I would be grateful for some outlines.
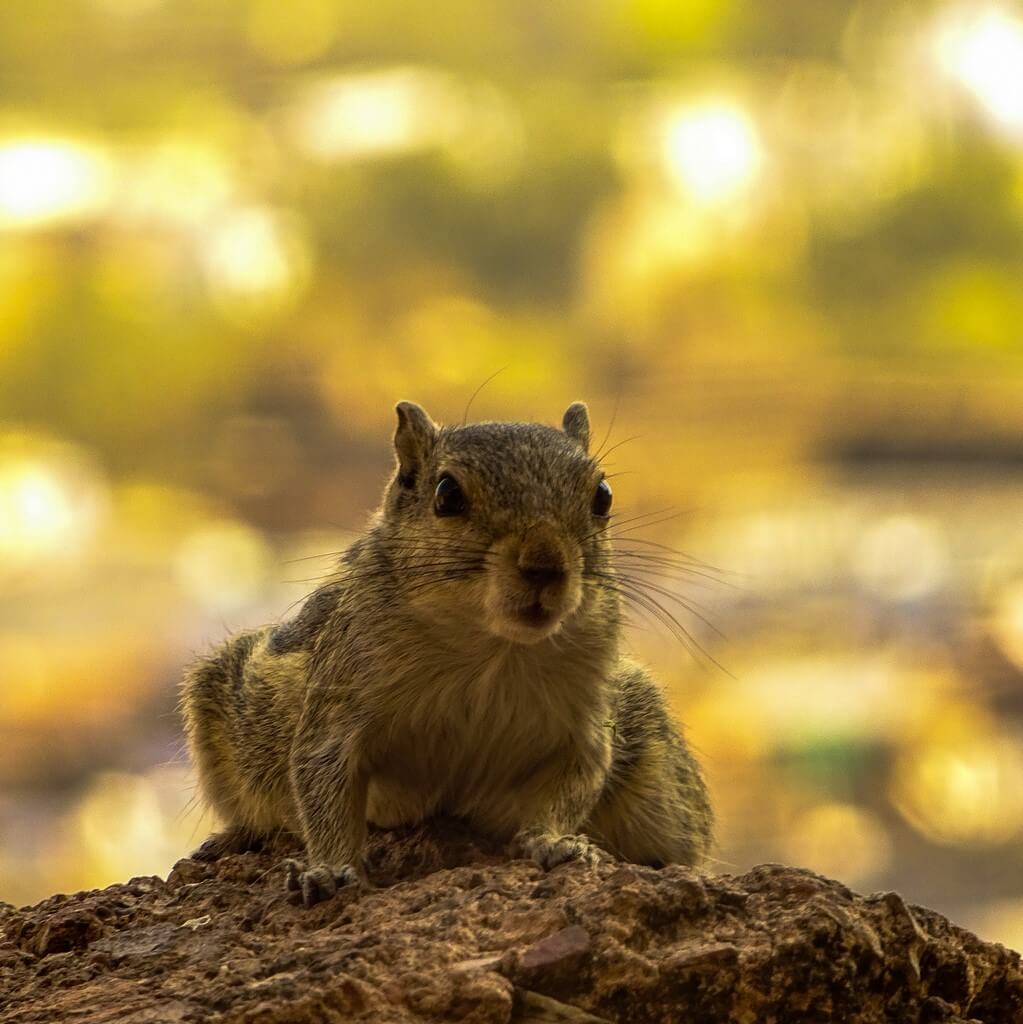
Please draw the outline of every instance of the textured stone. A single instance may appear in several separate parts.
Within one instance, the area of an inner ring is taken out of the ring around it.
[[[413,1022],[456,1020],[489,1024],[698,1021],[743,1024],[816,1024],[820,1021],[1023,1024],[1023,975],[1018,954],[980,940],[932,911],[909,905],[894,892],[865,897],[808,871],[766,864],[739,876],[700,877],[682,868],[566,864],[546,873],[529,861],[512,861],[452,823],[425,828],[373,835],[369,868],[378,888],[362,894],[351,889],[306,911],[285,894],[283,860],[297,851],[285,842],[265,853],[230,856],[216,863],[181,862],[166,881],[146,877],[100,891],[52,897],[32,908],[0,907],[0,1023],[201,1022],[259,1024],[348,1021]]]

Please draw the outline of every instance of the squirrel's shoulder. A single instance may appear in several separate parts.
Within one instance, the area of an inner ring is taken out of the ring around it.
[[[384,542],[372,528],[344,551],[332,576],[307,597],[296,615],[286,621],[267,627],[267,654],[282,655],[300,652],[312,653],[318,639],[329,625],[336,629],[342,626],[345,619],[357,617],[361,613],[377,616],[381,608],[392,604],[390,592],[393,588]]]

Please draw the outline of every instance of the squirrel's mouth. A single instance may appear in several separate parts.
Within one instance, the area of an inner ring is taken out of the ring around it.
[[[529,605],[518,609],[515,616],[520,623],[527,626],[540,629],[545,629],[551,626],[555,619],[554,613],[544,607],[540,601],[536,601]]]
[[[497,635],[517,643],[529,645],[535,644],[554,634],[561,626],[563,615],[544,606],[541,601],[536,600],[528,604],[507,607],[503,614],[495,615],[489,624],[490,630]]]

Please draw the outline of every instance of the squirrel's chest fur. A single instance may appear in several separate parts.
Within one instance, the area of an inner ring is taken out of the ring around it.
[[[605,771],[611,755],[606,682],[611,667],[593,652],[560,650],[543,645],[534,648],[490,643],[477,649],[418,658],[414,668],[393,671],[379,689],[363,695],[376,710],[380,725],[368,750],[370,777],[367,816],[375,825],[388,826],[413,822],[436,812],[466,817],[495,834],[514,832],[549,785],[551,778],[573,760],[592,764],[593,770]]]

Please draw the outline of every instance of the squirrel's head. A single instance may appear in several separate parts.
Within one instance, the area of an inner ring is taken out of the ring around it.
[[[583,402],[570,405],[559,429],[537,424],[494,422],[451,427],[438,427],[421,407],[408,401],[397,404],[398,425],[394,441],[398,466],[386,494],[382,519],[390,555],[410,601],[423,615],[434,620],[478,625],[490,634],[524,644],[538,643],[596,606],[614,604],[607,534],[613,495],[599,464],[589,453],[589,418]]]

